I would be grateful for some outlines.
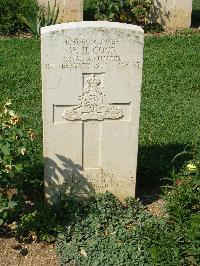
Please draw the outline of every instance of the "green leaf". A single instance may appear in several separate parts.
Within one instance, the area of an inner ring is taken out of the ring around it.
[[[8,203],[8,209],[12,209],[17,206],[17,202],[11,201]]]
[[[14,165],[14,167],[17,171],[18,172],[22,171],[23,169],[22,164],[19,163],[19,164]]]
[[[0,149],[4,155],[10,155],[10,150],[8,146],[4,146],[2,145],[1,144]]]

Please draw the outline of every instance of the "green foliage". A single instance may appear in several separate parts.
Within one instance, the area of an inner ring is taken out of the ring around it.
[[[21,215],[17,225],[17,233],[18,237],[23,239],[28,237],[38,241],[55,242],[58,233],[63,231],[66,225],[67,224],[73,221],[75,216],[79,216],[80,217],[85,214],[86,209],[84,207],[85,203],[79,201],[73,198],[68,197],[60,203],[59,206],[55,207],[47,205],[44,199],[40,200],[30,208],[28,208],[29,211]]]
[[[0,50],[1,58],[0,62],[1,70],[0,74],[1,92],[1,99],[6,99],[8,96],[12,101],[12,109],[16,111],[16,113],[23,114],[24,118],[22,121],[28,130],[32,128],[36,129],[37,139],[30,143],[32,144],[31,151],[25,156],[21,156],[26,162],[26,167],[23,167],[23,172],[20,173],[20,178],[23,178],[25,190],[31,192],[30,194],[37,198],[39,193],[43,190],[43,169],[42,146],[42,120],[41,109],[42,111],[41,103],[40,62],[39,40],[35,39],[21,39],[13,38],[0,41]]]
[[[116,21],[120,22],[137,24],[141,25],[145,25],[147,22],[147,15],[152,5],[152,1],[150,0],[95,0],[88,0],[83,3],[85,4],[84,5],[85,19],[90,20],[101,20]]]
[[[151,262],[150,265],[165,265],[169,266],[174,265],[193,265],[197,266],[200,262],[199,237],[199,231],[200,227],[198,223],[199,221],[199,217],[192,222],[189,226],[185,225],[185,227],[180,226],[180,224],[175,224],[171,221],[169,216],[167,222],[162,223],[162,226],[158,226],[162,220],[157,219],[157,226],[153,227],[147,227],[149,232],[146,232],[146,237],[150,238],[151,240],[145,248],[149,250],[151,258]]]
[[[172,191],[169,192],[167,196],[168,206],[167,210],[169,214],[173,220],[179,223],[183,223],[184,224],[189,218],[190,220],[190,216],[195,214],[199,212],[200,210],[200,176],[195,173],[194,174],[188,170],[186,169],[178,175],[176,177],[175,185]],[[194,164],[188,164],[188,166],[192,165]]]
[[[17,206],[17,202],[15,201],[9,200],[7,196],[8,195],[6,195],[2,193],[0,193],[0,225],[2,225],[7,219],[8,221],[8,217],[11,211],[13,211],[13,209]]]
[[[164,29],[161,24],[157,23],[148,23],[148,24],[144,26],[144,32],[147,33],[145,32],[154,33],[160,33],[164,31]]]
[[[110,192],[104,195],[100,195],[92,199],[88,205],[83,207],[81,212],[77,211],[66,225],[65,232],[60,233],[57,240],[57,251],[61,265],[73,264],[78,265],[120,265],[125,265],[129,266],[136,265],[148,265],[152,266],[157,265],[199,265],[198,255],[199,227],[199,217],[194,217],[189,226],[185,230],[178,224],[173,223],[172,218],[159,218],[151,216],[138,201],[131,198],[127,199],[125,206],[117,200]]]
[[[84,0],[84,11],[83,16],[84,14],[84,20],[88,21],[92,21],[95,20],[95,12],[97,12],[97,8],[96,6],[99,0]]]
[[[167,206],[167,210],[170,216],[176,223],[183,224],[190,220],[190,217],[199,213],[200,209],[200,153],[199,149],[200,145],[196,144],[193,149],[188,150],[188,148],[183,151],[183,152],[178,154],[174,159],[175,160],[187,153],[191,155],[192,159],[186,162],[179,173],[173,176],[173,181],[174,185],[172,190],[166,193]]]
[[[2,189],[6,189],[14,187],[17,188],[21,185],[22,181],[20,179],[20,173],[23,169],[24,163],[27,160],[28,152],[27,148],[28,144],[28,137],[30,136],[31,140],[30,141],[34,139],[34,133],[31,129],[27,130],[23,127],[22,120],[20,116],[16,114],[13,110],[10,109],[11,102],[9,99],[6,103],[1,105],[0,110],[0,170],[0,185]]]
[[[107,193],[104,195],[100,195],[92,199],[85,209],[85,213],[82,215],[74,215],[72,222],[67,226],[65,234],[60,234],[57,243],[57,250],[60,260],[61,265],[65,265],[69,262],[73,262],[78,265],[130,265],[134,261],[142,265],[148,262],[146,252],[142,248],[141,228],[143,220],[146,220],[149,216],[146,212],[142,212],[142,209],[139,203],[133,199],[129,199],[126,206],[122,205],[111,193]]]
[[[0,194],[0,226],[6,222],[11,220],[17,217],[22,209],[24,205],[24,199],[20,194],[14,194],[18,192],[16,190],[15,193],[12,194],[13,191],[1,191]]]
[[[31,151],[31,147],[30,143],[34,138],[34,134],[33,130],[29,129],[30,130],[25,129],[22,123],[22,118],[10,109],[11,101],[9,100],[0,106],[0,222],[1,224],[7,220],[10,212],[10,210],[15,210],[19,206],[19,202],[21,197],[21,193],[23,180],[21,173],[29,160],[28,155]]]
[[[62,230],[62,226],[57,214],[56,214],[55,210],[50,208],[44,204],[45,205],[41,205],[31,212],[23,214],[18,222],[17,231],[18,238],[29,237],[35,240],[42,241],[51,242],[55,241],[57,234]]]
[[[40,36],[41,27],[48,26],[56,24],[58,18],[59,10],[59,5],[57,8],[56,4],[56,0],[53,7],[52,10],[48,1],[48,3],[47,7],[45,6],[39,6],[39,11],[38,9],[37,15],[30,20],[29,17],[26,17],[22,15],[18,15],[19,19],[21,19],[22,22],[27,25],[27,27],[31,30],[32,34],[36,36]]]
[[[192,6],[193,4],[192,13],[192,27],[199,27],[200,25],[200,1],[198,0],[193,0],[192,3],[193,1]]]
[[[200,265],[200,250],[199,246],[200,240],[200,170],[200,158],[199,145],[194,145],[198,147],[195,148],[188,153],[193,154],[193,159],[185,163],[183,167],[179,173],[173,176],[174,182],[172,189],[165,192],[166,205],[166,209],[169,216],[169,221],[173,226],[175,233],[180,235],[182,252],[181,259],[183,265]],[[184,152],[178,156],[185,154]],[[177,155],[175,159],[179,158]]]
[[[0,0],[0,34],[7,35],[11,35],[16,33],[20,31],[25,31],[30,30],[34,35],[39,36],[40,34],[40,28],[44,26],[54,25],[57,21],[58,16],[59,12],[59,7],[56,7],[56,0],[52,9],[50,8],[49,1],[47,7],[38,5],[36,0],[10,0],[4,1],[6,0]]]
[[[16,33],[20,31],[24,31],[27,30],[27,26],[19,19],[18,14],[20,14],[27,17],[31,20],[37,13],[38,8],[37,1],[35,0],[5,0],[0,0],[0,34],[7,35],[11,35]]]

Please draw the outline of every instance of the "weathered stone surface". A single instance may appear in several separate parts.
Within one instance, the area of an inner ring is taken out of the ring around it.
[[[46,196],[49,201],[56,201],[62,193],[69,193],[82,196],[92,192],[103,192],[110,191],[122,200],[129,196],[134,196],[135,190],[137,159],[139,118],[142,75],[143,51],[143,31],[140,27],[118,23],[102,22],[82,22],[63,24],[42,28],[42,63],[43,97],[44,150],[45,164],[45,184]]]
[[[159,23],[163,26],[167,28],[189,28],[191,24],[192,3],[192,0],[154,0],[154,6],[150,15],[150,21],[153,22],[157,22]]]
[[[75,22],[82,21],[83,19],[83,0],[57,0],[56,3],[59,7],[59,12],[58,21],[65,22]],[[46,5],[46,7],[49,1],[51,7],[54,6],[55,2],[55,0],[38,0],[38,3],[42,5]]]

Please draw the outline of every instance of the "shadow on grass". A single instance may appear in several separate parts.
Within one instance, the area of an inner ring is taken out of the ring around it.
[[[162,192],[162,187],[170,183],[170,178],[174,169],[178,171],[183,165],[185,161],[190,158],[186,155],[178,157],[174,162],[173,160],[176,155],[184,150],[186,145],[176,144],[170,144],[168,145],[139,146],[138,157],[137,182],[136,191],[136,197],[140,198],[145,205],[151,203],[159,198]]]

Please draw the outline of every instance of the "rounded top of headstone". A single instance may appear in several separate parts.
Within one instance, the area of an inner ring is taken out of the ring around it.
[[[131,30],[143,33],[144,32],[142,28],[140,26],[129,24],[115,22],[101,21],[83,21],[81,22],[72,22],[59,24],[43,27],[41,29],[41,34],[49,33],[53,31],[58,31],[68,29],[87,28],[107,28],[124,29]]]

